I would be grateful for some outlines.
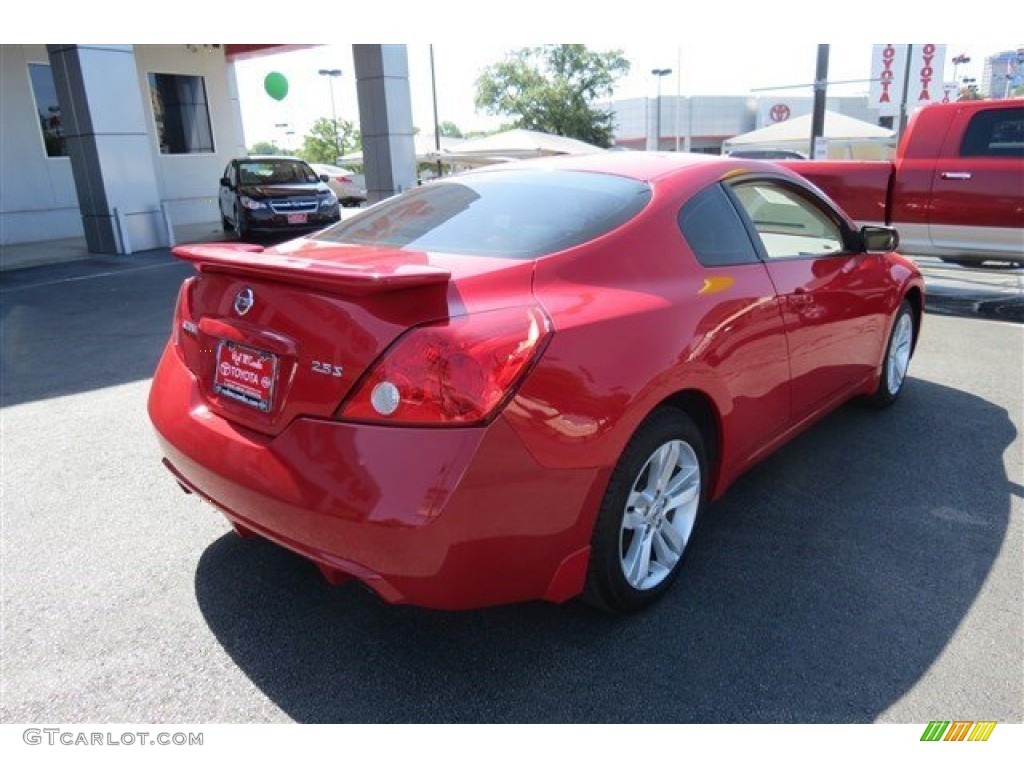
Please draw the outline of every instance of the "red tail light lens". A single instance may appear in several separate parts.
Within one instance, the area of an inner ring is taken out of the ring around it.
[[[194,337],[197,330],[193,320],[191,295],[196,276],[186,278],[179,291],[174,312],[171,338],[174,345],[179,346],[182,332],[188,333]]]
[[[516,387],[547,344],[552,332],[549,317],[538,307],[522,307],[469,315],[413,329],[400,338],[384,355],[338,411],[342,420],[384,424],[421,425],[464,425],[484,423],[491,419],[511,396]]]
[[[353,176],[349,175],[340,175],[336,177],[336,181],[343,183],[347,183],[352,181]]]

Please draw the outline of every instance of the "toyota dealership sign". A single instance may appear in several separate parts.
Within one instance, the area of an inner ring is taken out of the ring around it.
[[[907,96],[906,101],[908,113],[921,106],[948,98],[943,77],[946,46],[941,44],[878,44],[873,46],[869,100],[869,106],[878,110],[881,116],[898,116],[903,98],[904,83],[907,82]],[[907,70],[908,48],[910,56],[909,79]]]

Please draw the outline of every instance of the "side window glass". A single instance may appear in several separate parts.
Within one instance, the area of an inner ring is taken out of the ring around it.
[[[761,240],[766,255],[771,259],[828,256],[844,252],[844,247],[842,230],[829,214],[798,193],[779,184],[761,181],[734,185],[732,190],[752,222]]]
[[[718,183],[696,194],[681,209],[678,216],[678,224],[683,236],[698,260],[705,268],[758,262],[758,257],[743,222],[726,193]]]
[[[971,118],[960,147],[960,155],[966,157],[1024,157],[1024,107],[1011,109],[991,110],[980,111]]]

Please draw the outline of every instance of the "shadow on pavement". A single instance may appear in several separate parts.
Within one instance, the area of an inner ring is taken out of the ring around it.
[[[575,602],[561,607],[537,603],[461,613],[445,613],[386,605],[358,586],[329,587],[310,563],[264,541],[226,536],[212,543],[198,562],[195,587],[199,606],[212,631],[237,664],[286,714],[301,722],[869,722],[911,688],[932,665],[971,606],[996,557],[1007,528],[1011,487],[1003,468],[1003,453],[1016,434],[1005,410],[968,393],[913,379],[898,406],[881,413],[854,406],[845,407],[747,475],[710,511],[694,541],[683,576],[663,601],[644,614],[622,618],[603,615]]]
[[[55,266],[30,268],[4,273],[0,282],[0,338],[2,342],[0,402],[5,406],[102,388],[151,377],[170,332],[172,315],[178,288],[184,278],[193,273],[191,266],[172,258],[166,248],[129,257],[102,257]]]
[[[191,265],[175,259],[167,248],[126,256],[95,256],[79,261],[0,272],[0,404],[5,406],[108,387],[151,377],[170,333],[173,310],[181,282],[195,272]],[[267,247],[283,242],[284,235],[251,241]]]

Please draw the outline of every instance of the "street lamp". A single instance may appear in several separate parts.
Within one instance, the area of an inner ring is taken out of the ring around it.
[[[318,69],[319,75],[328,77],[330,95],[332,111],[334,141],[336,150],[334,164],[338,164],[338,159],[341,155],[339,141],[337,115],[335,107],[334,88],[333,89],[334,78],[342,76],[342,70],[338,69]]]
[[[286,122],[282,123],[274,123],[275,127],[281,131],[281,150],[286,152],[286,153],[290,151],[286,145],[289,141],[288,137],[294,135],[294,131],[289,123]]]
[[[957,76],[958,66],[970,63],[971,59],[966,54],[962,53],[952,58],[952,63],[954,64],[953,81],[957,82]]]
[[[656,151],[660,149],[661,123],[661,78],[672,73],[673,70],[669,68],[657,69],[651,69],[651,74],[656,77],[657,89],[656,123],[655,148]]]

